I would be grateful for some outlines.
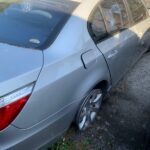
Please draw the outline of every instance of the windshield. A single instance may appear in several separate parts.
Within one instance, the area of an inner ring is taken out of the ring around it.
[[[13,45],[24,47],[28,48],[43,49],[47,48],[49,45],[56,37],[72,12],[77,6],[78,4],[77,2],[69,0],[0,0],[0,42],[3,43],[7,43]]]

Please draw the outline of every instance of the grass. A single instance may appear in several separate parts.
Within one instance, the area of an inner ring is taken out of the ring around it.
[[[48,150],[85,150],[89,149],[89,148],[93,142],[93,139],[84,137],[80,138],[79,139],[74,137],[75,136],[72,136],[76,134],[76,130],[73,129],[75,128],[71,128],[66,134],[63,138],[62,138],[56,143],[51,146]]]
[[[65,140],[65,138],[63,138],[56,143],[57,144],[52,145],[52,147],[47,150],[73,150],[71,149],[75,146],[73,141],[69,140]]]
[[[90,145],[91,143],[92,145],[92,140],[90,138],[86,138],[81,141],[74,141],[70,139],[67,139],[63,138],[61,139],[56,143],[53,145],[51,145],[53,146],[47,149],[50,150],[87,150]]]

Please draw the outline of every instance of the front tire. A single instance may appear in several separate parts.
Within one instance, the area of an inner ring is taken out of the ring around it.
[[[98,112],[100,109],[103,97],[103,94],[101,89],[93,89],[85,98],[78,112],[76,119],[76,123],[79,130],[82,131],[86,130],[94,121],[96,117]]]

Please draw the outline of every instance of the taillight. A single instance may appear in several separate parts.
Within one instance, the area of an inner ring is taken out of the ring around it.
[[[32,84],[33,85],[29,85],[23,88],[12,93],[0,98],[0,131],[7,127],[16,117],[22,109],[25,104],[29,98],[32,92],[33,88],[34,85]]]

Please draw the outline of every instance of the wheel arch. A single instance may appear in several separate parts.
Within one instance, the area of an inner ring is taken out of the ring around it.
[[[99,88],[97,89],[101,89],[104,95],[106,95],[108,90],[109,90],[109,82],[107,80],[103,80],[99,82],[92,88],[94,89]]]

